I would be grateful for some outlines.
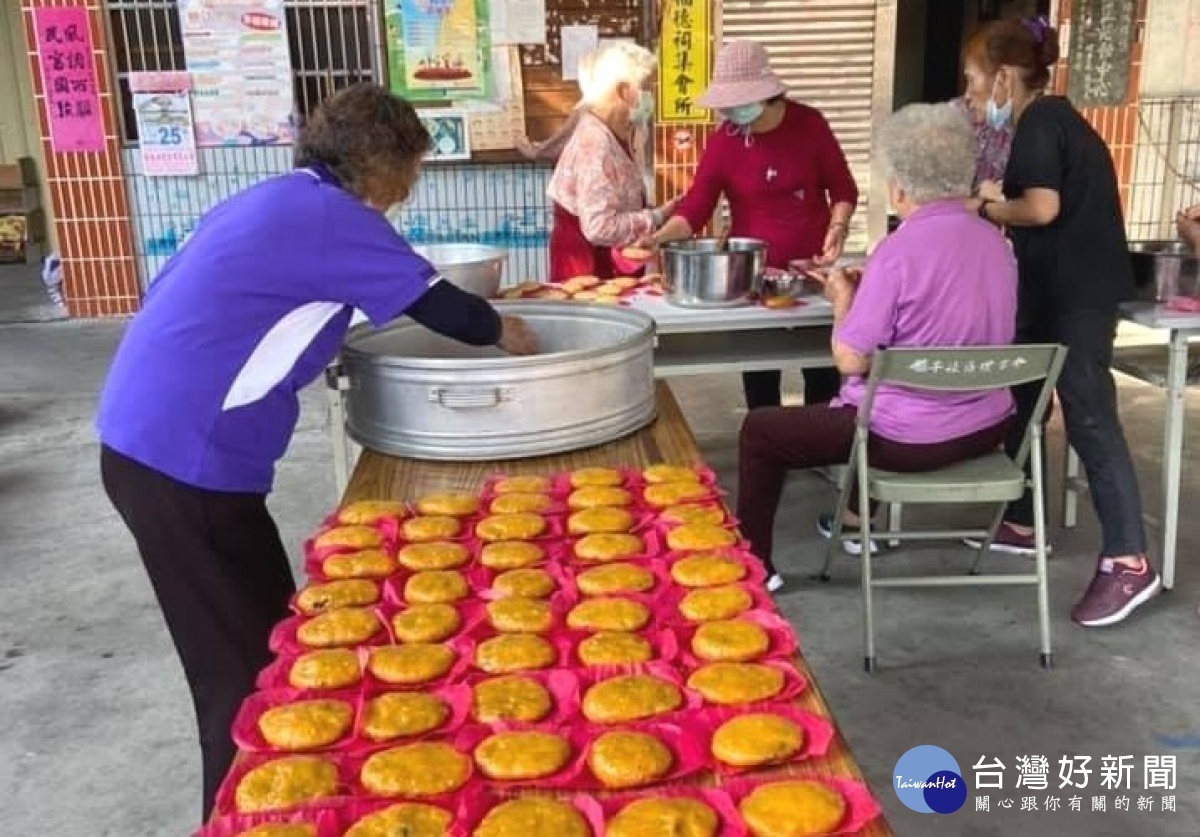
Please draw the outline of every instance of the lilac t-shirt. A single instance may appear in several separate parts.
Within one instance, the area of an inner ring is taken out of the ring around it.
[[[151,285],[142,308],[126,330],[103,389],[96,424],[102,443],[144,465],[192,486],[216,491],[266,493],[272,487],[275,463],[285,452],[299,414],[297,392],[314,380],[339,351],[354,309],[362,310],[376,326],[392,320],[417,301],[439,277],[433,266],[416,254],[380,213],[314,171],[301,170],[262,182],[213,208]]]
[[[871,355],[879,348],[1008,345],[1014,338],[1018,269],[1007,241],[995,227],[966,210],[960,200],[932,203],[918,209],[881,243],[869,259],[851,309],[835,332],[835,339],[863,355]],[[932,444],[964,436],[997,424],[1013,410],[1009,390],[961,393],[931,392],[881,385],[876,392],[871,418],[871,431],[890,440],[913,444]],[[865,379],[855,375],[844,380],[839,403],[858,406],[865,392]]]

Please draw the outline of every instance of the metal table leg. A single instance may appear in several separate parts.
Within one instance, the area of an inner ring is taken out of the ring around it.
[[[1171,589],[1174,583],[1180,502],[1180,488],[1183,452],[1186,386],[1188,359],[1188,334],[1181,330],[1172,330],[1170,334],[1167,376],[1167,397],[1165,415],[1163,459],[1163,505],[1162,584],[1165,589]]]
[[[343,392],[349,381],[342,375],[340,367],[335,365],[326,368],[326,380],[330,411],[330,433],[333,457],[336,497],[340,500],[344,493],[349,481],[349,445],[345,427],[345,415],[343,397]]]

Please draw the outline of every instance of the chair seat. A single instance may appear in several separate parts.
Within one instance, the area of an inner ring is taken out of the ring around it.
[[[887,503],[991,503],[1008,502],[1020,498],[1024,492],[1026,483],[1024,474],[1006,454],[999,452],[951,465],[939,470],[919,473],[895,473],[872,468],[869,472],[869,491],[872,498]]]

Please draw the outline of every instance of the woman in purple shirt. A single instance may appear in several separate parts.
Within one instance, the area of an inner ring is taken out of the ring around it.
[[[970,128],[951,105],[910,105],[891,117],[882,136],[890,200],[904,222],[876,248],[859,280],[844,270],[830,274],[825,291],[834,309],[833,358],[844,379],[840,397],[829,405],[759,409],[748,413],[740,434],[737,513],[757,555],[767,564],[772,591],[783,586],[772,560],[774,518],[788,471],[846,463],[853,440],[857,412],[874,351],[889,347],[971,346],[1009,344],[1014,334],[1017,277],[1015,261],[1002,234],[967,210],[962,199],[971,193],[976,151]],[[1004,439],[1013,400],[1007,391],[972,393],[929,393],[881,386],[872,411],[871,457],[874,465],[894,471],[913,472],[935,469],[996,450]],[[833,519],[823,515],[818,522],[819,532],[829,537]],[[852,494],[849,526],[857,526],[857,509]],[[847,540],[846,551],[861,553],[861,544]]]
[[[256,675],[269,661],[268,638],[273,625],[285,616],[295,588],[286,551],[266,505],[276,462],[286,450],[299,413],[297,393],[315,379],[339,351],[355,308],[380,326],[405,313],[427,327],[460,341],[524,354],[536,351],[536,342],[521,320],[499,316],[488,302],[451,286],[390,227],[383,211],[407,199],[431,140],[412,105],[375,85],[359,83],[324,102],[302,131],[296,151],[298,170],[255,185],[212,209],[151,285],[142,310],[128,327],[104,385],[98,416],[102,478],[108,496],[134,536],[192,692],[203,760],[203,811],[206,818],[235,752],[229,729],[240,703],[253,690]]]

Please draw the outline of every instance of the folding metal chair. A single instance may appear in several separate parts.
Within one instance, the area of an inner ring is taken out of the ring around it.
[[[1036,585],[1043,668],[1052,667],[1046,561],[1045,487],[1041,453],[1043,428],[1040,422],[1030,422],[1015,460],[1000,451],[930,472],[896,473],[873,468],[868,461],[870,415],[878,387],[885,383],[918,390],[953,392],[1001,389],[1042,380],[1043,384],[1033,414],[1040,416],[1051,396],[1068,349],[1051,343],[1019,346],[882,350],[875,354],[864,397],[857,416],[855,437],[848,464],[839,474],[839,500],[821,578],[827,581],[834,556],[843,542],[857,538],[862,546],[861,570],[865,670],[873,673],[876,661],[874,629],[873,593],[876,588]],[[969,576],[873,577],[870,545],[873,535],[883,541],[983,539]],[[988,553],[1007,504],[1020,497],[1029,486],[1034,494],[1036,558],[1034,574],[979,575],[979,565]],[[975,504],[997,504],[990,527],[983,530],[904,530],[899,526],[899,507],[910,504]],[[843,531],[842,521],[857,477],[861,521],[856,532]],[[888,506],[891,512],[886,530],[873,533],[869,510],[872,499]],[[1031,477],[1027,479],[1023,468],[1031,456]]]

